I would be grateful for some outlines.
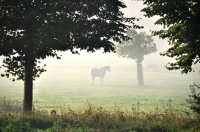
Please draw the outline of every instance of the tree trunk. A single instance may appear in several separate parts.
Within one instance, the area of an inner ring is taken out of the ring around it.
[[[33,73],[34,61],[34,57],[32,52],[32,48],[31,48],[33,46],[28,47],[25,54],[25,72],[24,87],[24,93],[23,108],[23,112],[26,113],[30,113],[32,112],[33,94]]]
[[[136,61],[137,65],[137,75],[138,81],[138,85],[144,85],[143,80],[143,75],[142,62],[138,61]]]

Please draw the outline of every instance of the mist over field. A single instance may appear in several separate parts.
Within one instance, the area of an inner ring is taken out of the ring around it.
[[[42,64],[47,64],[46,68],[47,72],[43,73],[40,78],[36,78],[34,85],[33,103],[36,108],[52,109],[60,105],[64,105],[72,107],[78,107],[85,104],[87,102],[100,106],[111,108],[116,105],[120,107],[130,109],[135,104],[139,102],[144,109],[153,107],[156,104],[162,105],[164,101],[165,103],[172,102],[176,107],[186,107],[186,100],[190,91],[189,86],[195,82],[198,83],[200,78],[199,72],[200,66],[198,65],[194,66],[195,72],[182,75],[180,71],[168,71],[164,66],[169,62],[173,62],[174,60],[170,58],[160,56],[159,54],[169,48],[167,40],[161,40],[157,37],[153,37],[157,46],[158,52],[145,56],[143,62],[144,86],[137,86],[137,73],[135,60],[126,58],[118,57],[116,53],[105,53],[101,50],[94,53],[88,53],[85,51],[80,51],[80,55],[76,54],[71,54],[69,51],[65,52],[58,52],[58,54],[62,55],[61,60],[49,58],[42,60]],[[144,31],[150,34],[150,30],[155,30],[162,27],[153,25],[156,18],[149,19],[143,17],[143,14],[139,11],[143,8],[142,1],[123,0],[128,7],[124,12],[128,17],[142,17],[143,19],[137,23],[145,28],[137,31]],[[13,82],[6,78],[0,77],[0,98],[4,97],[8,97],[22,101],[23,97],[23,81],[17,81]],[[95,85],[91,87],[91,68],[99,68],[103,66],[111,66],[111,72],[106,72],[104,80],[104,85],[99,85],[99,78],[95,78]],[[0,69],[0,75],[4,70],[6,69]],[[2,59],[0,59],[0,66],[2,63]]]
[[[187,99],[190,92],[189,86],[195,82],[198,83],[200,78],[198,72],[181,75],[180,71],[169,71],[163,67],[171,59],[162,57],[157,53],[145,57],[143,62],[144,86],[138,86],[137,79],[136,65],[135,60],[119,57],[113,53],[102,54],[102,50],[94,53],[81,52],[81,55],[74,55],[68,52],[63,53],[62,59],[58,60],[51,58],[47,59],[41,62],[48,65],[46,66],[47,72],[43,73],[40,78],[36,78],[34,82],[34,92],[33,101],[35,109],[54,109],[64,105],[66,107],[75,108],[84,106],[88,102],[94,105],[101,106],[110,109],[116,106],[126,109],[131,110],[131,107],[139,102],[142,110],[147,110],[153,108],[156,104],[160,106],[164,104],[171,103],[175,106],[180,108],[181,107],[187,108],[185,99]],[[4,77],[5,78],[0,78],[0,97],[6,97],[22,101],[23,99],[23,81],[17,81],[13,82]],[[94,80],[95,85],[91,87],[91,69],[96,67],[97,68],[107,65],[111,66],[111,72],[106,72],[104,80],[104,85],[100,85],[99,77]]]

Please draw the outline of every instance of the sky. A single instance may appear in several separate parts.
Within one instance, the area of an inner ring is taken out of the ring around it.
[[[127,8],[121,11],[125,12],[124,13],[126,17],[130,17],[143,18],[139,20],[141,21],[136,22],[138,25],[143,26],[145,27],[142,29],[136,30],[139,32],[143,31],[149,34],[152,32],[150,31],[158,30],[163,28],[163,26],[159,25],[154,25],[155,21],[159,19],[159,16],[149,18],[145,17],[144,16],[145,13],[140,11],[142,10],[141,9],[145,8],[145,5],[143,5],[143,1],[141,0],[121,0],[126,4]],[[164,51],[169,48],[168,43],[167,45],[167,40],[163,40],[158,38],[159,37],[153,37],[157,45],[158,52],[159,51]]]

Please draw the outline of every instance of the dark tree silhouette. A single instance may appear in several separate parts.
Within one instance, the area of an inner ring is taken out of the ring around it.
[[[24,81],[24,95],[23,112],[32,112],[33,90],[33,80],[37,77],[39,77],[41,73],[45,71],[44,67],[38,67],[39,59],[44,59],[49,56],[59,59],[61,57],[57,55],[57,51],[64,51],[69,50],[73,53],[78,53],[77,49],[84,49],[93,52],[103,47],[104,52],[110,52],[115,50],[113,40],[119,42],[127,37],[123,34],[131,27],[136,28],[140,28],[134,22],[135,18],[125,18],[123,13],[120,10],[127,7],[119,0],[74,0],[76,1],[68,0],[34,0],[30,1],[18,0],[4,0],[0,2],[0,55],[4,55],[3,66],[7,70],[0,76],[5,76],[10,77],[10,75],[14,76],[13,81],[16,79]]]
[[[176,62],[172,63],[170,63],[165,67],[169,70],[174,70],[181,69],[182,74],[183,73],[187,73],[192,71],[192,65],[194,65],[198,63],[200,63],[200,31],[199,33],[200,26],[199,22],[200,18],[200,1],[198,0],[189,0],[191,1],[181,0],[174,1],[168,0],[156,1],[148,0],[144,0],[144,4],[148,6],[141,11],[145,12],[146,17],[160,16],[160,18],[154,23],[159,25],[163,25],[163,29],[157,31],[153,31],[153,34],[158,36],[163,39],[167,38],[170,46],[171,44],[171,47],[165,52],[160,55],[167,56],[173,58],[175,58]]]

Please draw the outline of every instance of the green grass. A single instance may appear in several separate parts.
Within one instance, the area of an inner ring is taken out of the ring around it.
[[[99,83],[99,78],[95,78],[95,86],[90,86],[90,69],[81,69],[77,71],[72,69],[56,70],[50,70],[34,82],[34,90],[33,88],[34,95],[33,102],[36,109],[40,109],[50,110],[56,108],[61,105],[69,106],[71,108],[75,108],[83,106],[86,102],[90,102],[92,105],[99,106],[103,106],[104,108],[111,109],[116,106],[124,110],[131,110],[133,105],[135,105],[140,101],[140,109],[145,111],[146,110],[151,109],[156,105],[162,106],[168,104],[169,102],[176,108],[184,109],[188,109],[186,100],[190,92],[189,85],[193,84],[193,82],[198,82],[200,78],[197,73],[193,73],[186,75],[182,75],[178,72],[145,72],[144,68],[144,80],[145,86],[142,87],[137,85],[136,72],[117,68],[112,68],[111,72],[106,74],[104,82],[104,85],[100,86]],[[0,78],[1,87],[0,88],[0,98],[6,97],[11,98],[14,100],[23,101],[23,82],[12,82],[5,78]]]
[[[0,96],[1,102],[0,113],[0,131],[6,132],[24,131],[43,132],[59,132],[66,131],[64,132],[99,131],[119,131],[117,132],[142,131],[196,131],[200,129],[199,123],[199,118],[189,110],[186,100],[191,91],[190,91],[189,86],[194,82],[198,83],[199,79],[199,74],[195,73],[191,73],[187,75],[182,75],[178,72],[145,72],[144,68],[144,80],[145,86],[138,86],[137,83],[136,72],[125,69],[122,69],[113,67],[111,72],[106,74],[104,84],[105,85],[99,86],[99,78],[95,79],[95,86],[90,86],[90,69],[84,69],[76,70],[70,69],[58,70],[50,70],[34,82],[34,98],[33,100],[35,111],[32,115],[22,115],[20,109],[22,105],[23,93],[23,82],[15,82],[13,83],[5,78],[0,78]],[[50,114],[50,110],[54,110],[58,113],[55,115]]]
[[[185,132],[191,132],[200,130],[200,118],[193,114],[189,114],[185,113],[178,109],[174,109],[170,104],[167,106],[160,108],[156,107],[148,112],[141,111],[139,103],[136,107],[132,107],[132,111],[124,111],[117,107],[113,108],[113,110],[108,110],[101,107],[97,107],[88,103],[84,106],[80,107],[75,110],[68,107],[62,106],[59,107],[58,110],[53,110],[50,112],[44,110],[38,111],[40,110],[35,111],[31,114],[26,115],[19,113],[0,114],[0,132],[15,132],[17,131],[22,132],[26,131],[35,132],[98,132],[96,131],[103,132],[144,132],[142,131],[149,132],[155,131],[170,132],[178,131]]]

